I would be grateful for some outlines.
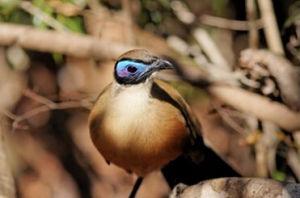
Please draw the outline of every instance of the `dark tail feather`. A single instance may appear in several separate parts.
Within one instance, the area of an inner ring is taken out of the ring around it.
[[[204,157],[202,161],[198,164],[197,164],[189,157],[183,154],[173,161],[172,161],[166,166],[162,170],[163,175],[171,188],[172,188],[179,183],[183,183],[189,185],[195,184],[201,181],[208,179],[223,177],[237,177],[241,175],[232,168],[222,159],[213,151],[210,148],[206,147],[202,151]]]

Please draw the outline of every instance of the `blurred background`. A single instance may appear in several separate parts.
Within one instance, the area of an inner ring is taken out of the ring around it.
[[[108,165],[91,143],[87,122],[87,117],[94,100],[104,87],[113,80],[114,60],[128,49],[144,48],[170,60],[177,65],[177,71],[162,73],[158,77],[171,83],[186,99],[202,124],[205,138],[209,140],[216,151],[244,176],[268,177],[280,181],[298,182],[300,178],[299,146],[300,142],[300,85],[299,75],[300,53],[300,1],[294,0],[160,0],[154,1],[146,0],[0,0],[0,196],[6,197],[35,198],[73,198],[128,197],[136,177],[113,165]],[[147,177],[136,197],[168,197],[170,190],[159,171]],[[212,86],[206,87],[207,82],[213,82]]]

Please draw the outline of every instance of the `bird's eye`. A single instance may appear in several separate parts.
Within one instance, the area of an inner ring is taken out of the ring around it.
[[[133,66],[128,66],[127,70],[129,71],[127,72],[134,73],[137,71],[137,68]]]

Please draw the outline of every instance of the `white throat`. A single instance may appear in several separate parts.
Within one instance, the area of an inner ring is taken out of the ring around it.
[[[145,111],[146,111],[147,103],[149,102],[151,87],[152,87],[153,79],[151,78],[149,79],[148,79],[143,83],[136,84],[132,85],[121,85],[115,82],[113,85],[113,99],[112,103],[114,111],[117,112],[120,117],[128,117],[130,111],[130,115],[139,117],[138,116]]]

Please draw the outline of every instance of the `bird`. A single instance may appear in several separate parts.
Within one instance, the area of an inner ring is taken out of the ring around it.
[[[202,131],[201,126],[189,106],[177,90],[167,83],[156,78],[156,74],[162,70],[170,69],[174,69],[174,64],[167,60],[159,57],[144,49],[135,49],[124,53],[115,62],[113,82],[104,89],[97,98],[88,118],[91,140],[97,149],[105,159],[108,164],[113,163],[130,173],[135,173],[138,178],[130,194],[130,198],[134,197],[145,176],[154,171],[161,170],[171,188],[180,182],[188,184],[193,184],[202,179],[227,176],[235,176],[240,175],[218,156],[206,143],[202,136]],[[211,167],[215,170],[206,171]]]

